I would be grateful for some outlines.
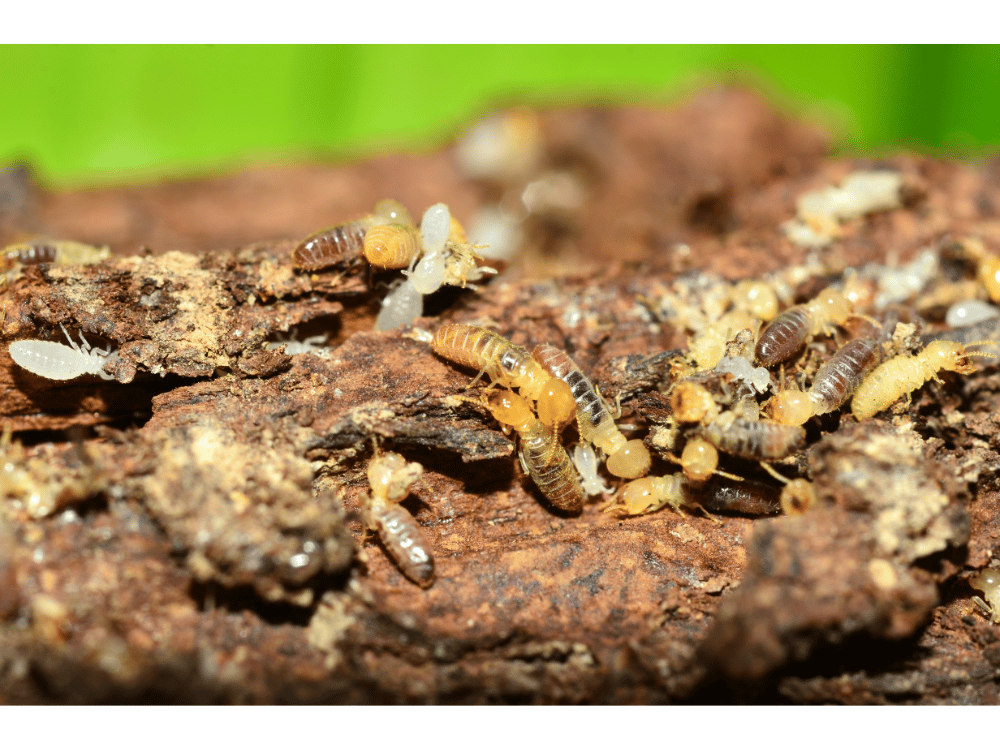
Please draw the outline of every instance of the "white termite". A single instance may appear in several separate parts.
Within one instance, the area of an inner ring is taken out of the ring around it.
[[[407,325],[422,314],[423,306],[423,295],[415,290],[408,277],[392,289],[383,301],[383,305],[375,323],[375,331],[387,331]]]
[[[284,346],[285,354],[292,356],[308,353],[315,353],[327,350],[326,343],[328,339],[328,334],[320,334],[300,340],[296,339],[297,329],[293,327],[289,332],[287,337],[278,332],[275,333],[276,341],[267,342],[267,347],[270,351]]]
[[[598,474],[599,460],[593,447],[589,444],[579,444],[574,449],[572,456],[573,462],[582,479],[583,491],[590,496],[608,493],[612,492],[611,488],[607,487],[602,477]]]
[[[116,354],[102,349],[92,347],[80,332],[82,347],[73,341],[64,327],[60,322],[60,327],[68,340],[69,347],[58,342],[35,340],[25,340],[12,342],[9,347],[10,357],[21,367],[37,375],[54,380],[70,380],[85,374],[96,375],[108,381],[114,378],[103,370],[104,364]]]

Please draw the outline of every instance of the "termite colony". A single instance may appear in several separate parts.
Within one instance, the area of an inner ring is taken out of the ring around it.
[[[444,203],[434,204],[425,211],[418,228],[407,209],[395,200],[386,199],[379,202],[372,213],[361,218],[316,232],[300,242],[294,251],[293,263],[298,270],[309,271],[324,269],[361,254],[374,268],[402,271],[405,278],[396,282],[384,300],[374,330],[383,331],[407,325],[422,314],[424,297],[447,285],[476,288],[474,282],[497,272],[492,267],[478,264],[485,259],[476,251],[487,246],[469,244],[464,228]]]
[[[492,381],[481,400],[503,429],[519,433],[521,465],[553,507],[579,513],[587,496],[613,493],[600,473],[599,455],[619,487],[605,510],[619,516],[641,515],[669,506],[679,512],[682,506],[752,515],[805,513],[816,500],[816,491],[797,458],[808,445],[806,426],[813,419],[820,431],[837,427],[832,414],[843,410],[842,419],[867,419],[888,409],[945,371],[968,375],[976,369],[972,357],[992,357],[993,338],[958,342],[920,340],[914,324],[900,322],[899,298],[888,301],[880,292],[881,276],[904,277],[912,296],[934,294],[947,280],[926,269],[937,264],[937,252],[930,251],[904,267],[849,269],[838,278],[815,262],[760,281],[746,280],[731,284],[704,274],[680,279],[658,299],[644,301],[659,318],[690,331],[688,354],[670,361],[670,379],[662,385],[671,406],[670,418],[646,440],[627,440],[615,424],[612,408],[567,353],[545,343],[529,350],[481,327],[451,324],[440,327],[430,344],[437,354],[476,373],[473,383],[485,375]],[[566,396],[540,389],[547,375],[568,385],[576,406],[578,444],[569,455],[559,441],[563,423],[557,413]],[[680,472],[649,476],[651,460],[647,442],[667,461],[680,465]],[[793,297],[795,287],[808,288],[816,276],[830,280],[829,286],[798,301]],[[778,483],[753,479],[756,465]]]

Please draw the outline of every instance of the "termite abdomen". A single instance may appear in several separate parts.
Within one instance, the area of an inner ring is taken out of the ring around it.
[[[380,537],[386,549],[406,576],[422,587],[429,587],[433,581],[434,567],[429,545],[420,526],[409,512],[401,506],[395,504],[386,507],[375,515],[375,520]]]
[[[359,220],[318,231],[302,241],[295,249],[293,259],[295,267],[304,270],[316,270],[328,267],[346,258],[359,254],[362,249],[368,226],[367,221]]]
[[[581,483],[568,455],[556,438],[541,422],[536,420],[530,428],[520,432],[522,454],[530,475],[538,488],[554,507],[577,514],[583,510],[584,496]]]
[[[761,366],[768,367],[790,359],[804,344],[810,332],[812,317],[805,306],[800,305],[788,309],[774,320],[761,334],[756,346],[755,353],[757,361]]]
[[[703,429],[703,436],[720,450],[733,455],[752,460],[762,461],[777,460],[790,456],[802,448],[805,443],[805,431],[802,427],[763,421],[753,421],[735,417],[732,421],[718,420]]]
[[[751,515],[773,515],[781,512],[780,489],[767,484],[750,480],[735,482],[713,479],[699,490],[698,499],[701,505],[710,512],[736,513]]]
[[[431,345],[434,352],[443,357],[459,364],[474,368],[488,375],[492,381],[502,380],[500,356],[506,348],[515,346],[502,337],[485,329],[463,324],[446,324],[437,331]]]
[[[363,240],[364,255],[372,265],[389,269],[407,268],[421,251],[421,239],[420,230],[412,225],[400,224],[377,225],[369,229]]]
[[[55,262],[57,258],[57,249],[54,245],[41,241],[13,244],[4,250],[4,259],[7,264],[18,263],[25,265],[36,265]]]
[[[861,338],[852,340],[839,349],[827,363],[818,372],[809,391],[809,397],[814,406],[814,414],[825,414],[835,410],[845,403],[857,389],[868,373],[880,362],[882,355],[882,348],[874,339]]]

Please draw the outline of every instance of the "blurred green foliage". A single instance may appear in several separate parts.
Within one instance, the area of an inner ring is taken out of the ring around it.
[[[461,131],[472,119],[490,108],[519,103],[668,103],[702,85],[717,81],[750,83],[787,110],[819,120],[836,134],[839,150],[848,153],[884,152],[904,147],[964,157],[1000,147],[1000,46],[802,46],[796,45],[600,46],[149,46],[0,46],[0,93],[7,113],[0,137],[0,161],[29,160],[48,184],[109,183],[183,174],[201,174],[252,163],[353,156],[389,147],[431,148]]]

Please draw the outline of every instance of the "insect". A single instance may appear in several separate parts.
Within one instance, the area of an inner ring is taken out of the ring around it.
[[[680,514],[680,506],[685,502],[684,479],[680,473],[661,477],[647,477],[633,480],[624,485],[612,503],[603,511],[618,515],[633,516],[655,512],[667,504]]]
[[[611,488],[607,487],[603,479],[598,473],[599,461],[592,445],[584,443],[575,446],[572,456],[572,460],[583,481],[582,485],[585,493],[590,496],[602,494],[611,493]]]
[[[842,324],[852,313],[852,307],[849,301],[838,291],[828,288],[808,303],[791,307],[772,321],[762,332],[756,346],[755,353],[757,361],[762,366],[769,367],[790,359],[805,343],[808,338],[823,333],[832,333],[832,326]]]
[[[12,244],[4,248],[2,254],[5,268],[18,263],[22,265],[37,265],[45,263],[57,263],[62,265],[77,264],[92,264],[108,259],[111,255],[110,249],[106,247],[99,248],[83,243],[67,240],[34,240]]]
[[[519,434],[522,466],[532,478],[542,493],[555,507],[568,512],[579,512],[583,509],[584,496],[580,480],[566,452],[560,444],[557,437],[539,420],[535,418],[527,402],[509,389],[491,392],[486,399],[487,408],[504,428],[513,428]]]
[[[881,364],[863,381],[854,394],[851,407],[855,417],[859,420],[872,416],[887,408],[899,398],[912,392],[931,379],[940,381],[936,374],[942,369],[965,374],[971,374],[975,369],[970,356],[994,356],[983,352],[967,352],[966,347],[989,344],[996,345],[994,341],[976,341],[963,345],[954,341],[938,340],[932,342],[914,356],[902,354]]]
[[[993,624],[1000,624],[1000,569],[994,568],[986,568],[968,580],[971,586],[985,593],[986,601],[977,596],[972,597],[972,601],[990,615]]]
[[[486,373],[494,383],[507,387],[517,387],[526,398],[536,402],[539,419],[546,425],[558,427],[568,422],[576,411],[576,403],[569,386],[543,369],[527,350],[486,329],[463,324],[446,324],[437,331],[431,345],[434,352],[447,359],[480,370],[470,386]]]
[[[370,223],[368,219],[361,219],[318,231],[305,239],[295,249],[293,255],[293,263],[296,268],[307,270],[319,270],[330,266],[345,258],[358,254],[362,248]]]
[[[69,346],[55,342],[36,340],[25,340],[12,342],[9,347],[10,357],[21,367],[37,375],[54,380],[70,380],[85,374],[97,375],[106,380],[113,380],[112,376],[106,373],[103,368],[105,363],[117,354],[92,347],[80,332],[82,347],[73,341],[64,327],[60,322],[60,327],[68,340]]]
[[[649,451],[640,439],[627,440],[616,426],[606,402],[596,391],[592,383],[566,353],[551,345],[544,344],[536,346],[532,353],[533,358],[550,374],[568,385],[575,401],[579,432],[582,439],[594,445],[606,453],[608,470],[615,476],[630,479],[640,477],[648,472],[651,464]]]
[[[765,282],[747,279],[736,283],[731,292],[731,298],[733,306],[736,310],[744,311],[754,317],[766,321],[772,320],[778,313],[778,301],[777,296],[773,288]]]
[[[777,487],[752,480],[745,480],[738,482],[728,482],[713,480],[700,489],[699,498],[705,509],[712,512],[727,512],[751,515],[773,515],[779,513],[781,509]]]
[[[421,248],[421,237],[418,229],[411,225],[395,223],[371,227],[363,237],[363,251],[366,258],[372,265],[389,269],[398,269],[407,268],[419,255]]]
[[[799,426],[785,425],[765,420],[756,421],[736,416],[733,412],[728,412],[702,428],[701,433],[704,438],[720,450],[743,458],[760,461],[778,460],[789,456],[801,449],[805,442],[805,430]]]
[[[748,328],[753,329],[759,324],[750,314],[742,310],[734,310],[722,316],[719,320],[703,329],[700,333],[689,341],[689,356],[695,362],[697,371],[713,370],[726,353],[728,342],[741,331]]]
[[[395,329],[409,324],[423,313],[423,295],[416,291],[409,279],[404,279],[395,283],[382,302],[382,306],[375,322],[374,330],[379,332]]]
[[[866,376],[881,361],[882,349],[876,340],[868,338],[859,338],[849,342],[839,349],[818,372],[808,392],[793,390],[782,390],[766,404],[769,416],[777,422],[788,425],[802,425],[813,415],[821,415],[834,411],[844,404],[858,388]]]
[[[295,267],[304,270],[319,270],[333,265],[341,260],[362,252],[366,235],[369,229],[377,225],[397,223],[413,225],[408,211],[403,206],[394,200],[387,199],[381,201],[376,205],[374,213],[356,220],[321,230],[309,236],[296,247],[293,253],[293,263]]]
[[[431,294],[445,284],[465,287],[470,279],[474,281],[489,273],[496,273],[495,269],[485,267],[477,268],[476,261],[483,259],[475,250],[486,245],[473,246],[468,243],[463,226],[453,217],[445,204],[439,203],[428,208],[423,217],[421,224],[422,255],[419,262],[411,261],[410,269],[404,273],[409,275],[415,289],[422,294]]]
[[[415,462],[407,463],[401,455],[390,451],[384,455],[376,455],[369,463],[367,471],[371,492],[368,498],[368,527],[376,530],[385,548],[404,574],[415,583],[425,588],[433,583],[434,569],[430,546],[420,526],[409,512],[398,503],[408,495],[410,485],[422,475],[422,466]]]
[[[275,332],[276,341],[269,341],[266,346],[270,350],[274,350],[284,346],[284,352],[290,356],[325,351],[328,334],[320,334],[300,340],[296,339],[297,329],[293,327],[286,337],[279,332]]]

